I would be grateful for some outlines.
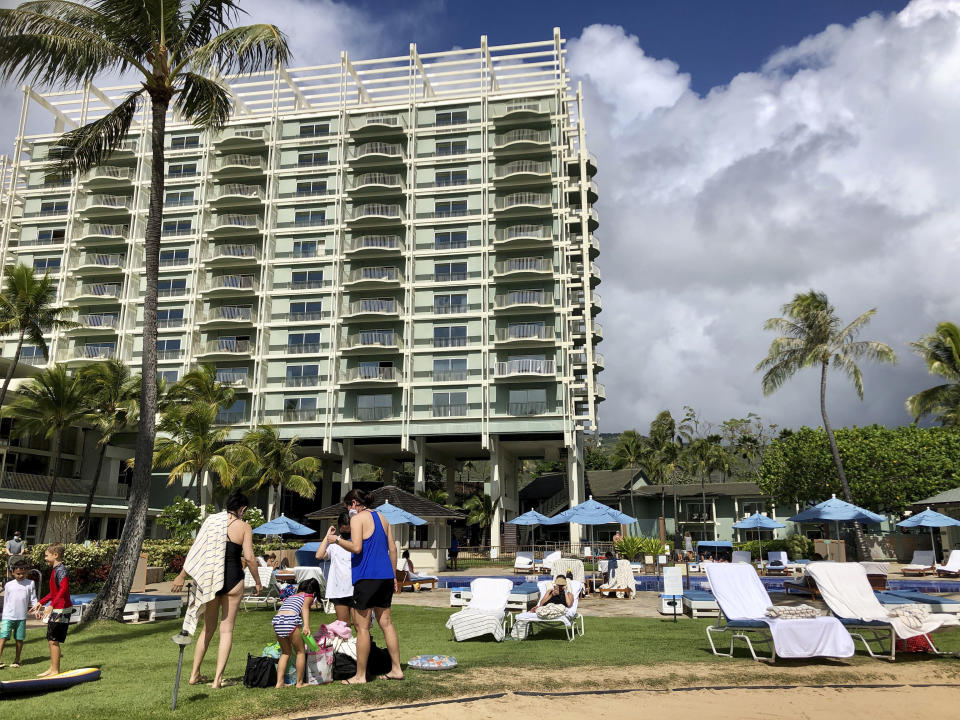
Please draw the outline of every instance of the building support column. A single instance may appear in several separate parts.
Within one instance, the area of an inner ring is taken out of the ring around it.
[[[341,500],[352,488],[353,480],[354,448],[352,439],[344,439],[342,442],[342,450],[341,487]]]
[[[414,462],[414,494],[421,496],[426,493],[426,464],[425,437],[417,437],[413,439],[414,441],[414,451],[415,455]]]
[[[381,478],[383,485],[391,485],[395,484],[395,480],[396,462],[392,459],[388,459],[383,462],[381,466],[382,473]]]
[[[499,549],[502,541],[501,534],[501,527],[504,520],[503,496],[505,484],[506,466],[506,458],[501,448],[499,437],[492,434],[490,438],[490,497],[492,509],[492,514],[490,530],[490,538],[491,548]]]
[[[454,505],[456,501],[456,481],[457,465],[451,464],[446,466],[446,490],[448,498],[447,502]]]
[[[567,473],[569,502],[571,507],[581,504],[585,499],[585,485],[583,451],[583,434],[580,430],[575,435],[575,446],[567,449]],[[582,526],[570,523],[570,532],[571,552],[579,553],[579,547],[582,537]]]
[[[331,459],[324,457],[321,462],[322,469],[321,484],[321,507],[327,507],[332,504],[333,468],[333,464]]]

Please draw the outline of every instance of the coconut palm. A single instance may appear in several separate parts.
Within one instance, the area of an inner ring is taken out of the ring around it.
[[[64,365],[58,364],[45,370],[18,389],[16,399],[2,411],[2,415],[13,419],[13,433],[17,436],[39,436],[51,441],[51,457],[47,498],[38,536],[42,542],[45,537],[60,469],[63,435],[66,429],[90,422],[93,418],[90,404],[91,398],[87,383],[78,376],[68,374]]]
[[[643,437],[635,430],[626,430],[619,436],[614,446],[611,456],[613,469],[638,468],[643,466],[647,453],[647,446]]]
[[[156,442],[152,460],[154,469],[169,469],[168,486],[182,481],[185,474],[190,472],[191,480],[184,493],[185,498],[196,482],[197,505],[202,503],[201,490],[207,472],[212,471],[220,477],[223,484],[231,481],[233,468],[225,454],[229,428],[216,426],[217,407],[213,405],[193,403],[170,407],[163,415],[158,426],[159,435]]]
[[[483,533],[483,539],[482,544],[489,544],[489,528],[492,522],[494,514],[492,503],[490,496],[486,494],[479,494],[472,496],[465,501],[463,508],[468,514],[466,521],[466,525],[476,525],[480,527]]]
[[[276,505],[279,505],[279,495],[285,488],[305,498],[313,498],[316,490],[316,481],[322,470],[322,463],[317,457],[299,455],[300,443],[296,435],[288,440],[281,438],[278,429],[270,424],[264,424],[245,434],[240,442],[228,448],[224,454],[235,469],[233,477],[223,484],[228,487],[240,483],[246,489],[257,490],[265,486],[269,486],[271,496],[277,491]],[[275,504],[271,499],[271,507]]]
[[[102,470],[107,447],[116,434],[136,424],[139,414],[140,377],[132,374],[129,367],[119,360],[112,358],[106,361],[93,364],[81,371],[80,376],[91,394],[92,426],[99,433],[98,446],[99,450],[97,463],[90,487],[84,513],[77,532],[77,542],[88,538],[91,509]]]
[[[933,415],[944,426],[960,427],[960,329],[956,324],[949,322],[938,323],[934,334],[925,336],[911,345],[915,352],[925,360],[930,374],[942,377],[948,382],[927,389],[908,398],[905,405],[915,421],[926,415]]]
[[[189,371],[177,382],[170,386],[165,396],[165,403],[182,405],[196,403],[213,405],[221,409],[225,409],[231,406],[235,399],[235,389],[218,381],[215,367],[209,364],[205,364]]]
[[[48,349],[44,335],[57,327],[64,329],[75,327],[76,323],[60,318],[68,309],[55,306],[57,282],[46,273],[39,279],[32,268],[21,264],[13,266],[6,266],[3,271],[4,278],[3,291],[0,295],[0,335],[15,335],[17,339],[16,349],[0,392],[0,407],[2,407],[11,381],[17,366],[25,339],[40,349],[45,359],[49,358]]]
[[[849,502],[853,500],[826,407],[826,381],[831,365],[842,372],[851,380],[859,397],[863,399],[862,374],[857,362],[864,359],[887,363],[896,363],[896,356],[891,347],[883,343],[856,339],[876,313],[876,308],[864,312],[845,326],[824,293],[812,290],[794,295],[793,300],[782,307],[783,317],[771,318],[765,322],[764,329],[781,333],[772,342],[767,355],[756,367],[756,371],[763,371],[762,388],[765,395],[771,394],[802,369],[812,367],[820,369],[820,406],[824,427],[845,499]],[[859,557],[867,557],[861,525],[854,523]]]
[[[140,84],[102,117],[65,134],[57,141],[57,151],[50,171],[61,175],[81,173],[104,162],[122,144],[141,106],[149,105],[151,148],[150,192],[144,242],[145,262],[141,410],[127,518],[106,584],[85,615],[119,620],[133,579],[145,531],[157,408],[156,353],[158,276],[164,182],[166,121],[171,105],[178,118],[213,131],[223,126],[231,115],[232,95],[223,79],[227,74],[259,72],[287,62],[289,54],[286,38],[275,25],[264,24],[230,27],[242,11],[235,0],[166,0],[89,0],[85,3],[43,0],[0,11],[0,79],[70,88],[92,81],[102,73],[129,73],[136,76]]]

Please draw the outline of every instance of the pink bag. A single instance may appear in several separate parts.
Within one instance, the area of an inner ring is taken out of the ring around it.
[[[306,657],[305,683],[312,685],[327,684],[333,681],[332,673],[334,654],[332,644],[326,637],[321,637],[318,641],[319,650],[315,652],[307,652]]]

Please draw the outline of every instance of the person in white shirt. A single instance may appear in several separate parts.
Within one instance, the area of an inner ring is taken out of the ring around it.
[[[0,658],[6,642],[9,638],[15,640],[15,659],[10,667],[19,668],[20,664],[22,648],[26,633],[26,622],[28,611],[37,604],[37,599],[34,582],[26,578],[29,562],[25,559],[14,564],[12,569],[13,579],[5,584],[2,617],[0,621]],[[4,663],[0,662],[0,668],[6,667]]]
[[[352,564],[352,552],[338,545],[330,543],[331,534],[327,533],[316,553],[316,557],[321,560],[329,558],[330,566],[326,587],[326,597],[334,604],[337,619],[351,625],[351,609],[353,605]],[[345,512],[338,517],[339,535],[348,539],[350,535],[350,516]]]
[[[436,576],[421,575],[416,572],[413,564],[410,558],[409,550],[404,550],[401,556],[401,559],[398,564],[398,570],[407,572],[407,577],[410,582],[414,583],[414,587],[416,591],[420,591],[419,581],[430,580],[439,580]]]

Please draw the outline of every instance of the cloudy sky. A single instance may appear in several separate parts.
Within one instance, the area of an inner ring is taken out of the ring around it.
[[[278,23],[290,36],[297,66],[336,61],[342,48],[359,58],[404,53],[410,41],[427,51],[476,46],[482,33],[494,44],[549,38],[556,24],[569,40],[569,68],[586,93],[588,144],[599,158],[601,256],[606,400],[600,407],[603,432],[646,427],[657,411],[691,405],[713,422],[753,412],[784,427],[819,423],[816,372],[804,372],[772,397],[763,398],[754,369],[772,340],[761,327],[796,292],[814,288],[825,291],[845,319],[874,306],[879,312],[864,336],[892,344],[901,359],[897,367],[865,367],[865,400],[861,403],[840,375],[833,377],[829,400],[834,424],[905,423],[904,398],[934,382],[907,345],[945,319],[960,322],[958,271],[960,264],[960,144],[955,140],[960,121],[960,2],[927,0],[770,2],[524,3],[493,1],[480,4],[441,1],[336,3],[329,0],[251,0],[245,4],[255,19]],[[16,90],[0,89],[0,137],[12,138],[16,123]]]

